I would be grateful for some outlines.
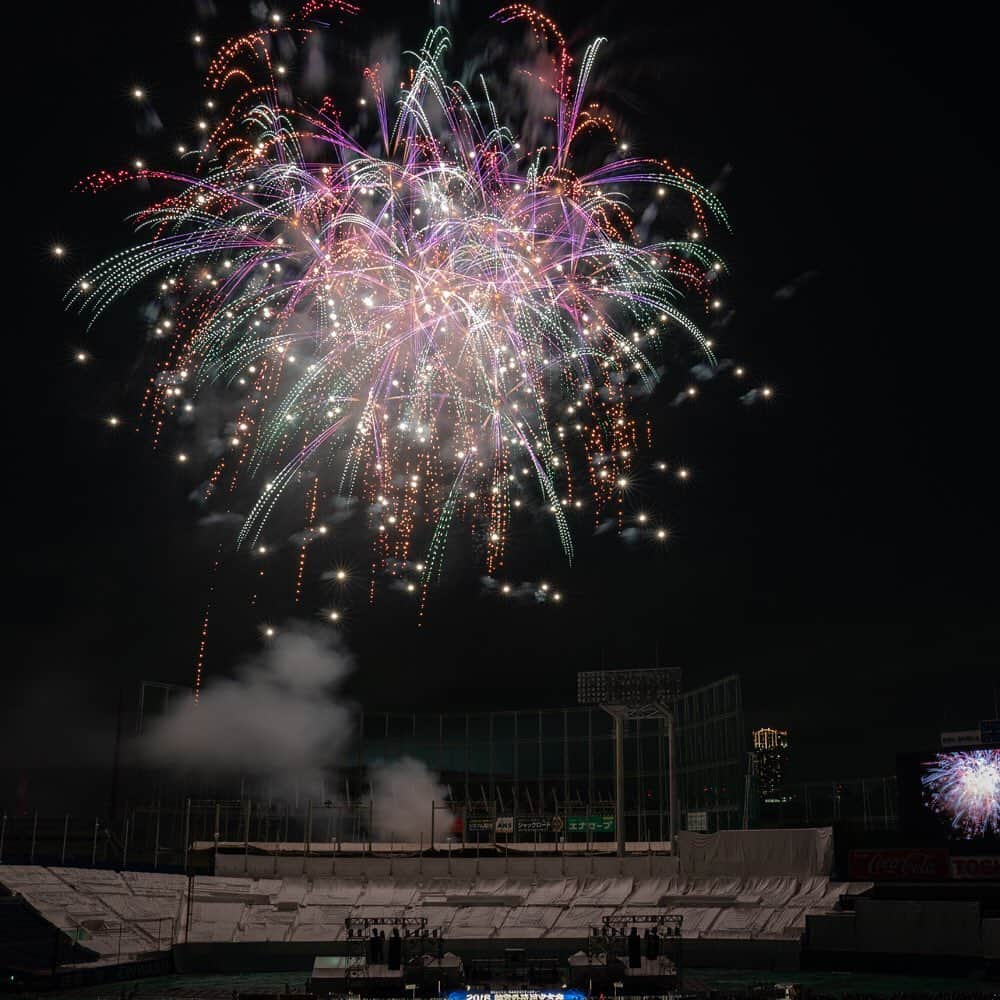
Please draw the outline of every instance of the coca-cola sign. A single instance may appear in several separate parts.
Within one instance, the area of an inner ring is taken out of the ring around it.
[[[949,852],[942,848],[881,848],[877,849],[859,849],[850,851],[848,861],[849,879],[863,881],[911,881],[949,879]]]

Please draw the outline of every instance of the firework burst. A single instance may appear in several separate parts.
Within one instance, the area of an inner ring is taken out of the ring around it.
[[[925,799],[930,808],[946,822],[960,837],[968,839],[989,835],[1000,835],[1000,750],[984,749],[936,754],[933,760],[926,765],[926,772],[921,778]]]
[[[711,226],[726,219],[714,194],[662,159],[629,155],[607,114],[587,100],[587,84],[603,40],[593,41],[576,64],[553,22],[525,5],[503,8],[495,19],[528,23],[545,58],[535,80],[552,112],[530,130],[546,137],[530,150],[501,119],[484,80],[449,82],[443,66],[451,38],[443,28],[431,30],[403,80],[384,80],[378,65],[365,71],[358,116],[373,127],[363,140],[329,99],[310,107],[291,98],[288,69],[274,58],[278,36],[301,42],[315,27],[305,20],[326,6],[349,13],[349,6],[310,2],[288,26],[270,26],[224,44],[209,65],[207,80],[217,118],[202,123],[204,139],[189,173],[145,167],[91,176],[82,185],[91,191],[138,178],[168,189],[136,217],[144,241],[94,267],[73,288],[71,300],[94,319],[129,290],[155,280],[160,290],[155,333],[166,345],[142,405],[159,442],[173,418],[196,412],[203,393],[224,391],[233,400],[225,453],[215,459],[203,494],[225,507],[241,482],[253,483],[256,495],[238,535],[240,544],[256,547],[269,518],[291,494],[305,498],[302,571],[306,543],[323,533],[323,510],[338,496],[365,504],[380,569],[418,564],[422,590],[441,574],[447,539],[457,524],[469,530],[491,576],[503,568],[512,518],[520,506],[543,504],[568,558],[573,558],[569,513],[586,503],[596,523],[609,508],[621,524],[624,491],[649,431],[632,416],[629,399],[656,384],[665,337],[684,338],[712,365],[711,347],[684,308],[689,299],[708,311],[723,263],[707,243]],[[649,242],[633,219],[672,193],[688,206],[679,238]]]

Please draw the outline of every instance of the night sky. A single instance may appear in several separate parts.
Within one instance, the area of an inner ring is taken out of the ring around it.
[[[693,405],[672,408],[669,385],[653,399],[657,454],[692,468],[692,482],[639,484],[673,534],[662,550],[580,530],[575,567],[566,567],[550,529],[521,530],[514,579],[552,578],[567,597],[562,607],[510,606],[480,594],[475,563],[453,547],[452,578],[433,594],[425,626],[418,630],[412,603],[390,592],[369,609],[361,581],[351,589],[345,634],[359,664],[351,691],[366,709],[447,710],[573,704],[577,669],[654,664],[682,666],[688,687],[737,671],[742,678],[748,722],[789,728],[794,777],[857,777],[892,773],[895,751],[932,745],[940,728],[963,728],[991,715],[1000,666],[997,561],[995,306],[996,163],[986,151],[993,53],[956,6],[953,21],[901,19],[863,5],[660,5],[656,22],[636,14],[648,5],[544,4],[577,46],[597,32],[610,36],[604,77],[637,145],[688,166],[705,182],[717,181],[735,229],[720,245],[734,273],[723,292],[732,314],[716,335],[721,350],[777,392],[765,406],[743,407],[732,378],[718,378]],[[18,71],[8,122],[8,203],[22,219],[8,236],[18,284],[7,283],[6,372],[7,632],[0,755],[8,768],[107,759],[119,686],[132,705],[141,679],[191,683],[211,560],[222,537],[195,525],[200,513],[185,497],[199,479],[150,449],[147,434],[105,426],[111,412],[133,425],[146,371],[136,302],[113,312],[91,332],[60,301],[75,276],[129,238],[124,216],[141,202],[127,194],[81,195],[70,190],[81,175],[135,159],[170,162],[174,143],[191,139],[202,93],[189,36],[198,28],[214,40],[253,24],[245,4],[218,0],[219,16],[205,19],[193,5],[86,4],[11,29],[32,62]],[[236,570],[214,607],[206,676],[226,673],[257,642],[260,622],[310,616],[330,601],[317,582],[293,608],[291,555],[274,562],[274,597],[266,612],[250,610]],[[431,19],[429,6],[373,4],[348,30],[361,42],[395,27],[405,47],[416,47]],[[142,83],[165,126],[157,136],[138,136],[130,88]],[[483,32],[489,5],[463,4],[456,25],[456,57]],[[337,543],[312,569],[359,557]],[[95,356],[86,367],[72,361],[81,345]],[[48,253],[55,241],[69,248],[62,263]]]

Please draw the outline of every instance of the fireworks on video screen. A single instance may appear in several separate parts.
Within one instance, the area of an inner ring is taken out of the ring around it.
[[[925,772],[921,778],[925,799],[929,807],[948,824],[955,834],[966,839],[990,835],[1000,835],[1000,749],[982,749],[935,754],[933,761],[925,765]]]
[[[398,79],[386,78],[378,64],[366,69],[355,107],[339,109],[329,97],[313,104],[294,98],[295,60],[320,15],[354,13],[349,4],[312,1],[286,22],[276,22],[221,45],[207,68],[208,103],[197,149],[177,148],[184,170],[136,164],[87,177],[81,187],[94,192],[132,180],[161,194],[135,216],[141,241],[95,266],[75,283],[69,299],[93,321],[134,288],[155,288],[150,332],[161,348],[141,408],[157,445],[186,467],[202,462],[192,427],[225,413],[224,433],[215,443],[200,497],[220,511],[242,512],[237,544],[255,554],[267,551],[270,519],[291,508],[299,519],[296,597],[301,593],[307,546],[331,536],[347,504],[366,517],[374,548],[373,573],[402,574],[420,594],[443,573],[446,544],[463,529],[491,577],[502,583],[513,521],[542,510],[572,561],[572,521],[593,527],[610,519],[660,543],[668,532],[655,516],[630,509],[629,489],[653,433],[632,402],[652,390],[662,373],[665,344],[688,345],[702,372],[715,366],[711,343],[691,316],[722,308],[716,284],[725,266],[708,241],[726,215],[714,193],[665,159],[633,154],[607,111],[588,98],[588,83],[604,39],[596,39],[576,61],[554,22],[523,4],[502,8],[494,20],[527,24],[541,57],[517,84],[535,86],[538,119],[516,131],[502,120],[485,78],[450,83],[444,64],[452,40],[444,27],[431,30]],[[675,235],[652,239],[650,220],[677,228]],[[688,469],[650,463],[684,480]]]

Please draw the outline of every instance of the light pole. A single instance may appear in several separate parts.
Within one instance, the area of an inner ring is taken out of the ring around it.
[[[677,815],[675,740],[675,710],[680,694],[681,668],[654,668],[654,669],[586,671],[577,674],[579,704],[599,706],[611,716],[614,722],[615,754],[615,820],[618,857],[625,855],[625,822],[624,725],[626,719],[663,719],[667,722],[669,823],[672,851],[676,848]]]

